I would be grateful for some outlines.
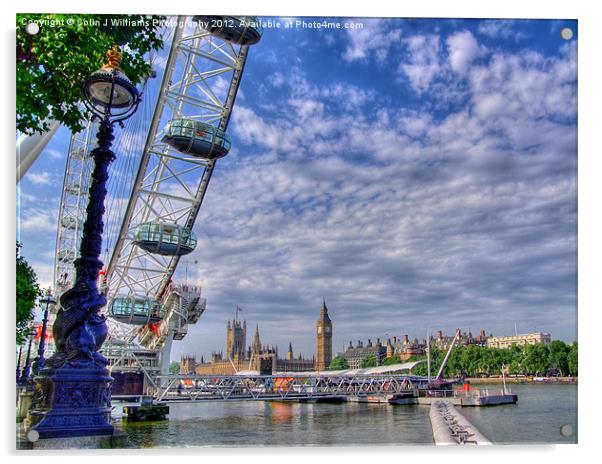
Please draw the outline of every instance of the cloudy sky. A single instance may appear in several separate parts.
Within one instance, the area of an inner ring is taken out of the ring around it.
[[[257,322],[264,343],[278,345],[283,352],[291,340],[295,351],[310,356],[315,352],[315,322],[324,296],[334,325],[334,351],[340,351],[348,342],[407,334],[423,338],[428,330],[450,333],[457,327],[501,335],[538,330],[550,332],[555,339],[576,340],[577,28],[575,21],[433,20],[354,19],[364,26],[355,30],[267,29],[261,43],[252,47],[228,131],[234,145],[230,155],[219,161],[195,227],[200,245],[188,258],[188,280],[202,285],[209,308],[183,341],[174,343],[172,360],[183,354],[206,355],[225,346],[225,324],[239,304],[250,327],[249,342]],[[45,286],[52,282],[56,226],[69,133],[62,127],[20,184],[19,219],[24,252]],[[561,29],[569,27],[574,34],[570,40],[561,37]],[[185,278],[181,263],[175,281]]]

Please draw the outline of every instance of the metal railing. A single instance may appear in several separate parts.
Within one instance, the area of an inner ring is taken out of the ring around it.
[[[482,389],[478,388],[472,388],[468,391],[457,389],[453,390],[453,396],[455,397],[478,398],[483,397],[496,396],[509,395],[513,394],[512,390],[508,388],[491,389],[491,388]]]
[[[226,400],[304,399],[330,398],[355,396],[410,394],[415,395],[416,389],[410,378],[406,376],[367,376],[363,375],[347,376],[319,376],[313,375],[281,375],[261,376],[255,375],[235,376],[189,376],[185,375],[169,376],[161,376],[157,378],[158,389],[155,396],[157,402],[180,401]]]

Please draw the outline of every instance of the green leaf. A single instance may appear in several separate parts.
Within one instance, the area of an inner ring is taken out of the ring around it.
[[[77,105],[81,98],[80,84],[86,77],[103,65],[106,51],[116,44],[122,47],[123,54],[122,69],[135,85],[151,71],[146,56],[150,51],[160,49],[164,43],[158,32],[158,23],[150,21],[142,26],[129,25],[148,17],[140,15],[74,15],[52,14],[17,14],[16,51],[16,129],[27,134],[44,132],[49,127],[43,121],[50,116],[76,132],[83,128],[81,121],[87,118],[86,112]],[[40,32],[33,36],[25,32],[26,24],[35,20],[40,22]],[[125,26],[111,26],[111,19],[125,21]],[[49,25],[49,21],[56,21],[54,26]]]

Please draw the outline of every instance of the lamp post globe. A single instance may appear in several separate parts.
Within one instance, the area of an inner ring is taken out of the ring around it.
[[[120,123],[134,114],[140,101],[140,95],[137,89],[124,73],[120,66],[121,54],[116,46],[107,52],[107,62],[98,70],[90,75],[83,83],[82,90],[84,97],[83,103],[94,116],[102,121],[106,119],[113,123]]]
[[[107,299],[98,289],[98,276],[103,266],[101,259],[104,207],[109,165],[116,157],[110,149],[113,141],[113,125],[117,123],[122,127],[124,121],[135,113],[140,101],[140,94],[121,69],[121,54],[117,46],[106,52],[106,63],[97,71],[91,74],[82,85],[83,103],[95,120],[99,120],[99,129],[97,135],[97,146],[89,154],[94,160],[85,219],[80,246],[80,257],[74,261],[75,273],[75,285],[60,296],[60,305],[52,330],[55,346],[55,353],[45,361],[45,365],[36,379],[33,414],[38,421],[28,434],[31,439],[111,435],[113,431],[110,418],[112,379],[107,368],[108,362],[99,351],[107,336],[106,316],[100,310],[107,305]]]

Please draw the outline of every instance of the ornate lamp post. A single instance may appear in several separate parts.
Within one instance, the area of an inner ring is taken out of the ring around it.
[[[76,277],[74,287],[62,294],[58,313],[52,329],[57,351],[49,358],[36,381],[36,406],[50,409],[28,433],[28,439],[107,435],[114,433],[110,420],[111,396],[110,390],[112,381],[107,368],[108,362],[99,352],[107,335],[106,317],[99,312],[107,303],[106,297],[99,292],[96,281],[103,264],[99,258],[102,247],[104,204],[109,165],[116,157],[110,149],[113,139],[113,125],[118,122],[123,128],[123,121],[134,114],[140,101],[140,94],[120,68],[121,54],[116,46],[106,54],[107,63],[83,82],[84,103],[95,119],[99,120],[98,145],[90,154],[95,161],[80,249],[80,256],[75,262]]]
[[[19,383],[22,385],[26,384],[29,379],[30,375],[31,365],[31,351],[33,339],[33,322],[30,326],[30,331],[28,347],[26,357],[25,363],[20,379]]]
[[[39,374],[44,367],[45,363],[44,355],[46,344],[46,338],[49,309],[50,304],[55,304],[56,300],[52,297],[50,289],[48,289],[45,296],[39,300],[41,304],[45,303],[45,308],[43,316],[41,334],[40,340],[38,348],[38,355],[34,363],[33,367],[33,371],[35,375]]]
[[[19,348],[17,363],[16,372],[16,383],[19,384],[20,380],[20,376],[21,372],[20,368],[21,364],[22,353],[23,345],[20,345]]]

